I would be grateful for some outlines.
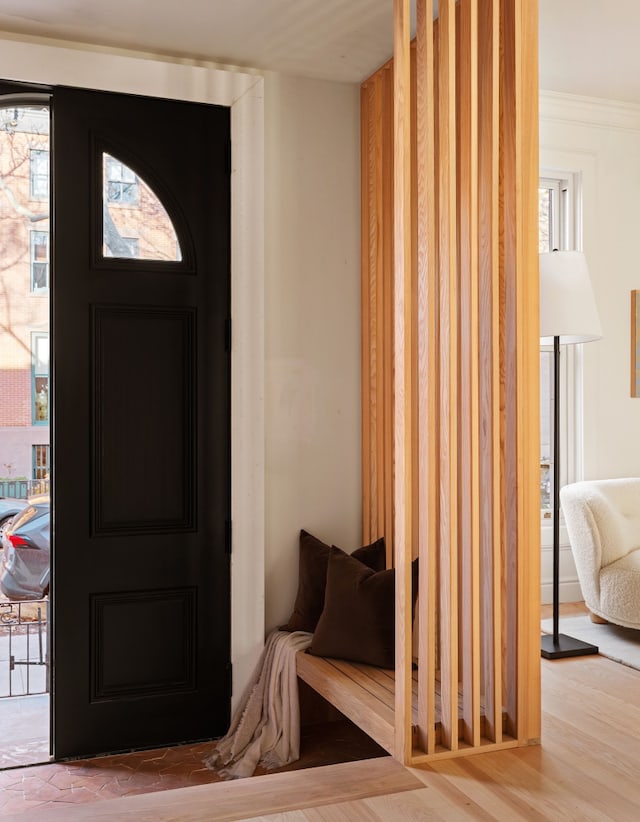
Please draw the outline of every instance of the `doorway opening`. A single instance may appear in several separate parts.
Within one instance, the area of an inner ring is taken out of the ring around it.
[[[50,470],[49,368],[50,332],[49,269],[50,184],[49,179],[49,107],[47,95],[5,95],[0,100],[0,549],[0,768],[44,762],[50,758],[50,644],[49,617],[50,515],[49,492]]]

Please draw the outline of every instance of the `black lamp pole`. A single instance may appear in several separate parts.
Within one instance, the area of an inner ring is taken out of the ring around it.
[[[559,403],[560,385],[560,337],[556,335],[554,339],[554,379],[553,454],[553,635],[543,635],[541,641],[541,656],[550,659],[596,654],[598,653],[598,647],[563,634],[559,634],[559,559],[560,551],[559,540],[560,518],[560,441],[560,407]]]

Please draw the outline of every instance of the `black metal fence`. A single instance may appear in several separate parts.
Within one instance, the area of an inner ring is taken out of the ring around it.
[[[23,602],[0,602],[0,698],[47,693],[49,689],[48,599],[35,601]]]

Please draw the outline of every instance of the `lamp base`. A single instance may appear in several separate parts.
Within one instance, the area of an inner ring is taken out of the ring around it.
[[[552,634],[542,636],[541,641],[541,657],[548,659],[556,659],[560,658],[598,654],[598,647],[566,635],[559,634],[556,643]]]

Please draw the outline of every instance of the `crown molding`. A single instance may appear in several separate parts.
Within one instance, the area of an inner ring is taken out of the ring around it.
[[[640,105],[635,103],[542,90],[539,91],[539,115],[541,121],[551,121],[590,126],[609,129],[613,128],[625,131],[640,131]]]

